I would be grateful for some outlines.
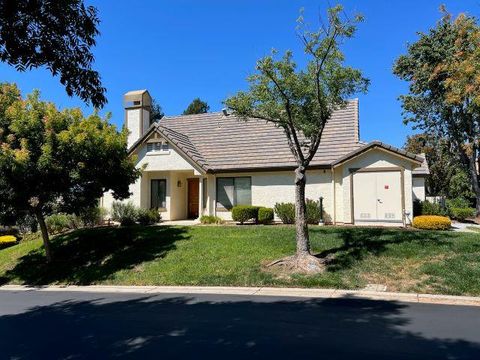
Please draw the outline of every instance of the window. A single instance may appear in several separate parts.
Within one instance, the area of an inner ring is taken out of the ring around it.
[[[240,205],[251,205],[251,177],[223,177],[221,178],[217,178],[217,202],[216,207],[222,209],[226,209],[230,210],[233,206]]]
[[[166,180],[164,179],[159,179],[161,180],[154,179],[156,180],[151,180],[151,208],[154,209],[162,209],[166,208]]]
[[[151,143],[147,143],[147,152],[165,152],[169,150],[169,144],[166,142],[149,142]]]

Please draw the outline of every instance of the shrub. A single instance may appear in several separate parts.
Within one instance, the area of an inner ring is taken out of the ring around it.
[[[161,219],[161,216],[157,209],[145,209],[141,208],[137,210],[137,221],[138,221],[140,225],[150,225],[158,223]]]
[[[201,215],[200,222],[203,224],[223,224],[224,222],[224,220],[217,216],[207,215],[203,215],[202,217]]]
[[[258,215],[259,207],[255,206],[245,205],[241,205],[237,206],[232,207],[232,218],[233,220],[242,224],[247,221],[252,220],[256,222],[258,221]]]
[[[420,229],[433,230],[448,230],[451,226],[451,221],[448,217],[433,215],[422,215],[420,216],[414,217],[412,225],[416,228]]]
[[[264,207],[260,207],[258,211],[258,222],[262,224],[269,224],[273,221],[274,217],[274,210],[271,208]]]
[[[137,219],[137,211],[134,205],[131,203],[114,202],[112,205],[112,211],[111,215],[113,220],[119,222],[123,226],[127,226],[134,225]]]
[[[49,233],[54,234],[60,233],[64,232],[73,228],[73,216],[63,213],[57,213],[46,217],[45,222]]]
[[[448,209],[455,208],[470,208],[472,204],[471,204],[469,200],[465,199],[466,198],[458,197],[460,198],[451,199],[447,199],[446,201],[446,205]]]
[[[295,222],[295,205],[292,203],[276,203],[274,207],[275,214],[276,214],[284,224],[294,224]]]
[[[322,218],[322,216],[320,208],[320,202],[309,199],[306,199],[306,219],[308,224],[317,224],[317,226]]]
[[[449,209],[450,216],[455,219],[459,221],[465,221],[467,218],[474,217],[477,211],[473,208],[458,208],[454,207]]]
[[[25,215],[18,218],[17,221],[16,225],[21,233],[24,234],[29,232],[34,233],[38,231],[38,222],[37,222],[35,217],[29,214],[25,214]]]
[[[97,226],[102,224],[105,217],[106,217],[107,213],[106,209],[99,207],[94,207],[83,210],[80,214],[79,217],[81,222],[83,226],[88,227],[92,227]]]
[[[12,245],[13,245],[17,242],[17,238],[15,236],[11,235],[3,235],[5,236],[0,236],[0,248],[5,247]]]
[[[422,206],[423,202],[421,200],[417,199],[416,198],[413,202],[413,216],[415,217],[421,215],[422,215]]]
[[[423,215],[434,215],[445,216],[447,215],[447,211],[438,203],[432,203],[428,201],[424,201],[421,205],[422,210],[421,213]]]

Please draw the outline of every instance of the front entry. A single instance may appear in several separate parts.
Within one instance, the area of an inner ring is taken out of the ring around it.
[[[402,175],[400,171],[370,171],[366,172],[357,172],[353,174],[353,204],[354,224],[374,225],[376,224],[383,225],[396,225],[398,226],[403,224],[402,184]]]
[[[198,218],[199,214],[199,179],[197,178],[189,178],[191,179],[187,179],[188,185],[188,218],[190,219],[194,219]]]

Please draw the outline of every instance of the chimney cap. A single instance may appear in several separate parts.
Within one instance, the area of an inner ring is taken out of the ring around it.
[[[149,90],[144,89],[142,90],[136,90],[130,91],[124,94],[124,107],[126,108],[151,107],[152,101],[152,99],[148,91]]]

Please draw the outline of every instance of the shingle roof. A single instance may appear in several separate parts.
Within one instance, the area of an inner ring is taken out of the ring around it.
[[[245,121],[233,115],[225,115],[221,112],[203,114],[163,117],[158,124],[153,124],[144,136],[131,147],[131,152],[148,137],[153,131],[157,131],[175,145],[205,171],[213,172],[289,168],[296,168],[296,162],[289,148],[283,129],[277,127],[273,124],[260,119],[251,119]],[[358,99],[348,101],[346,108],[335,111],[325,128],[318,151],[310,165],[314,167],[329,167],[339,160],[368,145],[359,141],[358,106]],[[402,150],[390,147],[392,151],[398,152],[402,154]]]

